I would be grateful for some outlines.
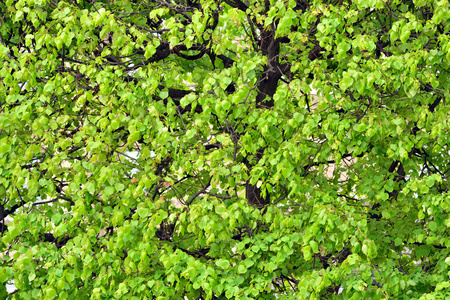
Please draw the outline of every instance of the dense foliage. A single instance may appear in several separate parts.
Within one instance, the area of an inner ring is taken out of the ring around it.
[[[0,217],[1,241],[0,298],[6,298],[5,284],[14,282],[16,290],[9,299],[260,299],[448,299],[450,295],[450,154],[449,123],[450,9],[448,0],[334,0],[123,0],[111,1],[65,0],[8,0],[0,2]]]

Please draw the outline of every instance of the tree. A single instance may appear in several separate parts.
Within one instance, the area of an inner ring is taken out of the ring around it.
[[[1,243],[0,296],[7,297],[5,283],[13,281],[17,289],[9,299],[295,299],[444,299],[450,295],[450,272],[449,122],[450,10],[448,0],[372,1],[142,0],[101,1],[9,0],[0,3],[2,19],[0,31],[0,199]]]

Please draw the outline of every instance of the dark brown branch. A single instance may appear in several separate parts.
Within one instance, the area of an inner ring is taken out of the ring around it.
[[[239,0],[233,0],[235,1],[228,0],[224,0],[225,3],[234,8],[237,8],[245,13],[248,8],[248,6],[241,1]]]
[[[58,249],[61,248],[66,245],[69,240],[73,237],[65,236],[61,238],[57,238],[51,233],[43,233],[45,234],[41,234],[41,240],[44,242],[54,243]]]

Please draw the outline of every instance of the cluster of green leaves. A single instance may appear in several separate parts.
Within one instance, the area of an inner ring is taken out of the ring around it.
[[[450,111],[450,1],[409,0],[306,1],[298,0],[201,0],[101,1],[7,0],[1,2],[0,49],[0,297],[14,299],[366,299],[447,299],[450,294],[450,167],[450,123],[448,119]],[[16,291],[8,297],[5,284],[14,282]]]

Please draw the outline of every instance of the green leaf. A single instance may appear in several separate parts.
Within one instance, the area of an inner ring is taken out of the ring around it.
[[[137,211],[138,214],[141,218],[145,218],[150,215],[150,210],[144,206],[146,205],[142,203],[141,202],[138,206]]]
[[[168,90],[164,90],[160,91],[159,95],[162,99],[166,99],[168,96],[169,95]]]
[[[1,144],[0,145],[0,154],[6,153],[10,151],[11,147],[9,144],[3,143]]]
[[[296,112],[295,114],[294,112],[294,119],[298,122],[300,123],[301,122],[304,120],[304,115]]]
[[[141,135],[139,131],[136,131],[134,132],[130,135],[128,139],[128,143],[131,144],[135,142],[136,142],[141,139]]]
[[[427,186],[431,188],[432,187],[434,186],[435,182],[435,178],[430,176],[428,177],[426,177],[425,180]]]
[[[104,190],[105,195],[111,196],[110,195],[114,194],[115,190],[114,187],[109,186],[108,188],[107,186]]]
[[[363,244],[363,247],[362,245],[361,249],[364,254],[368,256],[369,252],[369,249],[367,244]]]
[[[340,88],[344,91],[345,91],[350,87],[352,86],[354,82],[353,78],[349,77],[343,77],[343,78],[339,83]]]
[[[94,194],[96,189],[95,185],[96,184],[92,182],[88,182],[86,185],[86,190],[90,192],[92,194]]]
[[[245,265],[241,264],[238,266],[238,271],[237,269],[238,274],[243,274],[247,272],[247,267],[246,269]]]
[[[318,253],[319,252],[318,248],[318,244],[317,242],[312,240],[311,242],[310,240],[310,245],[312,250],[314,253]]]
[[[430,221],[432,222],[429,222],[427,226],[428,226],[428,228],[432,231],[436,231],[436,230],[438,227],[437,223],[434,221]]]
[[[75,280],[75,275],[72,273],[67,273],[66,272],[65,277],[68,282],[71,282]]]
[[[402,43],[404,43],[409,39],[411,32],[411,31],[406,29],[405,31],[405,29],[401,32],[400,37],[400,39]]]
[[[197,131],[194,127],[193,129],[190,129],[186,131],[186,138],[190,139],[192,138],[196,135]]]
[[[450,287],[450,282],[446,282],[448,281],[444,282],[439,282],[436,286],[436,291],[439,291],[447,288]]]
[[[229,261],[224,259],[219,259],[221,260],[216,261],[216,265],[225,270],[229,268],[230,266],[230,265]],[[238,269],[238,273],[239,271],[241,269]],[[245,270],[242,272],[245,273]]]
[[[144,56],[147,60],[148,59],[153,56],[156,52],[156,48],[150,43],[148,43],[145,49],[145,53]]]
[[[57,294],[56,290],[53,288],[50,287],[46,289],[46,298],[48,299],[52,299],[56,298]]]
[[[309,246],[306,246],[302,247],[302,249],[303,255],[305,260],[308,261],[312,259],[311,247]]]
[[[182,107],[183,108],[184,108],[188,105],[195,101],[196,97],[196,95],[194,94],[190,94],[186,96],[181,99],[180,103]]]
[[[119,192],[124,190],[125,187],[126,186],[121,183],[117,183],[114,185],[114,189],[117,191],[119,191]]]

